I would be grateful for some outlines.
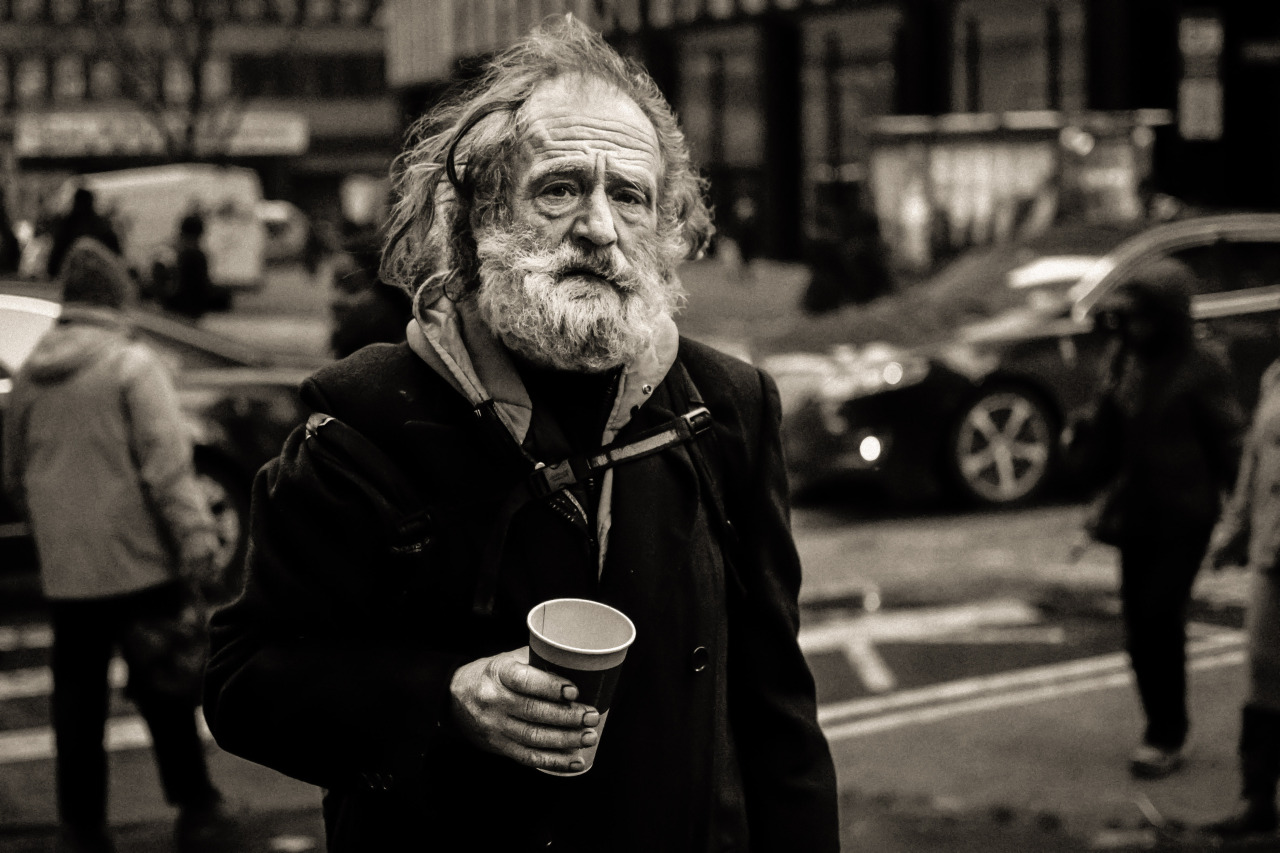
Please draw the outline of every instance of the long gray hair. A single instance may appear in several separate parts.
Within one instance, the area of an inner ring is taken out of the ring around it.
[[[670,107],[648,74],[637,64],[620,56],[600,35],[569,15],[552,19],[493,58],[480,78],[416,121],[409,131],[406,147],[392,166],[395,202],[389,218],[381,265],[381,279],[414,295],[428,287],[441,287],[455,300],[472,293],[477,286],[476,229],[503,222],[509,214],[513,175],[522,136],[521,109],[540,84],[573,73],[606,83],[634,101],[655,127],[661,160],[658,200],[658,235],[682,243],[688,258],[701,254],[714,231],[706,201],[706,182],[693,168],[685,139]]]

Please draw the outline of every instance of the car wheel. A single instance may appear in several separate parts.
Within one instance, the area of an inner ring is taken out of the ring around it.
[[[970,403],[964,410],[953,433],[950,462],[958,484],[967,497],[989,505],[1004,505],[1026,500],[1040,493],[1046,484],[1052,467],[1055,443],[1052,417],[1043,403],[1033,395],[1021,389],[1005,387],[990,390]]]
[[[244,485],[224,466],[196,459],[197,479],[208,500],[214,519],[220,546],[215,558],[217,585],[205,591],[214,604],[229,600],[237,595],[243,583],[245,557],[247,550],[249,523],[249,501]]]

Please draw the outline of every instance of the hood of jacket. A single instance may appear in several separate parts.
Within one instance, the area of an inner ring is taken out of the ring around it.
[[[117,347],[128,332],[128,323],[123,315],[111,309],[66,306],[58,320],[38,342],[23,367],[23,372],[36,384],[47,385],[61,383],[71,378],[84,368],[96,364]]]

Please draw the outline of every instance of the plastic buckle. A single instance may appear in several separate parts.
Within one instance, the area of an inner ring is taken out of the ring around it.
[[[712,423],[712,419],[711,414],[706,407],[701,406],[691,410],[680,417],[687,425],[691,435],[695,436],[711,427]]]
[[[533,485],[533,490],[538,497],[545,497],[576,483],[577,478],[568,459],[550,466],[543,463],[537,464],[530,478]]]

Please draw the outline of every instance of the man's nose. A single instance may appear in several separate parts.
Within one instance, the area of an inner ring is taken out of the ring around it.
[[[574,224],[573,235],[587,240],[597,246],[606,246],[615,243],[617,238],[612,209],[605,187],[598,184],[583,200],[583,207]]]

